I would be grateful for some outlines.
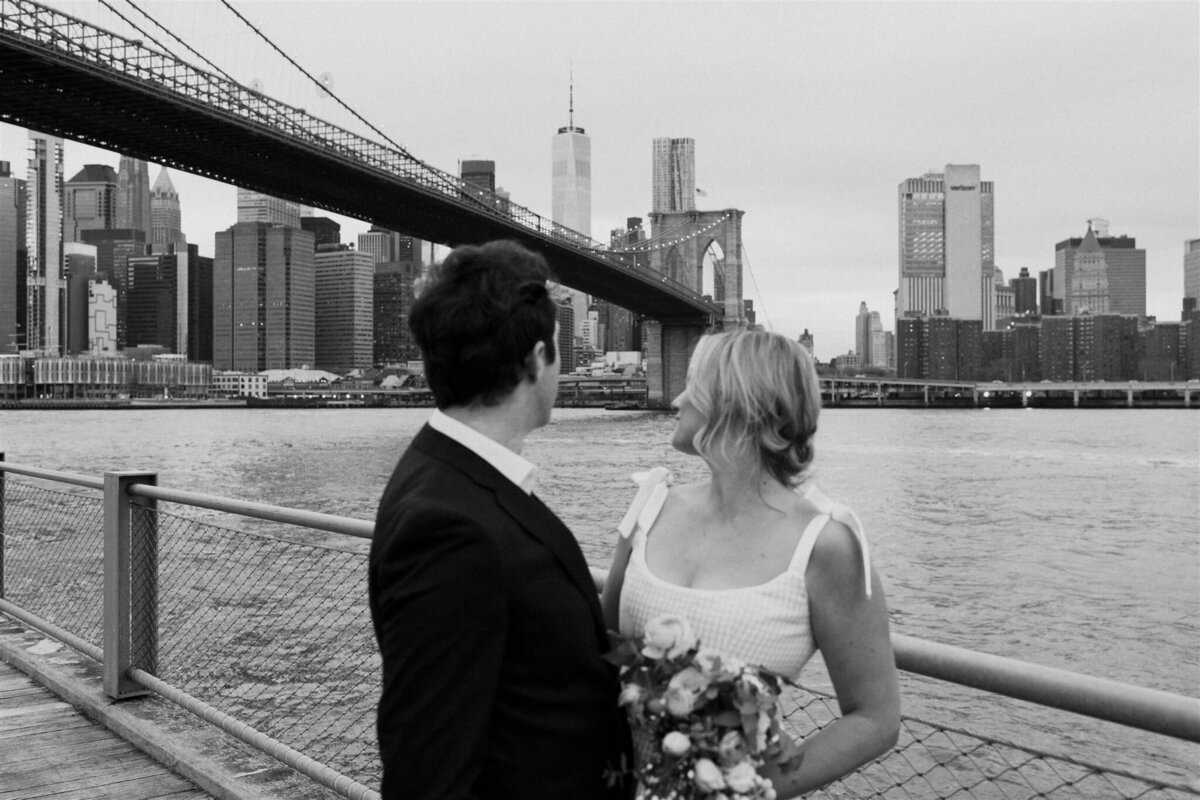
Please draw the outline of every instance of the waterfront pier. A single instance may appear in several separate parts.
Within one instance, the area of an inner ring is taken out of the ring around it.
[[[160,487],[154,472],[113,472],[91,477],[8,463],[0,457],[0,658],[126,737],[204,792],[226,798],[347,797],[377,799],[378,765],[373,729],[379,664],[366,605],[365,562],[371,522]],[[969,797],[1138,798],[1168,800],[1200,797],[1198,776],[1123,759],[1133,741],[1154,753],[1157,743],[1200,749],[1200,700],[895,634],[893,642],[907,695],[941,696],[934,709],[903,718],[900,739],[893,751],[832,787],[839,797]],[[1042,744],[1010,741],[956,720],[953,707],[968,697],[967,691],[992,698],[1001,717],[1037,707]],[[837,717],[836,699],[820,688],[804,687],[785,697],[785,726],[801,737]],[[1113,751],[1112,759],[1079,756],[1080,735],[1096,720],[1107,726],[1098,738]],[[1063,731],[1057,747],[1044,744],[1047,723]],[[1051,724],[1052,708],[1068,712]],[[48,786],[56,772],[42,771]],[[598,587],[605,573],[593,569]]]

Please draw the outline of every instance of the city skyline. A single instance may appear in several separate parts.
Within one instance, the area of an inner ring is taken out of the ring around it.
[[[854,314],[864,300],[890,330],[898,262],[895,185],[950,162],[978,164],[995,189],[995,264],[1009,278],[1053,268],[1056,242],[1084,235],[1090,217],[1110,219],[1112,236],[1134,236],[1147,254],[1147,312],[1163,320],[1180,319],[1185,242],[1200,234],[1198,134],[1200,130],[1198,8],[1192,3],[748,4],[637,4],[339,3],[340,27],[321,26],[323,3],[240,3],[239,8],[312,73],[330,72],[336,93],[420,159],[453,174],[460,159],[494,159],[498,179],[515,201],[549,217],[552,202],[547,132],[560,128],[570,68],[574,74],[574,122],[591,137],[594,238],[650,211],[652,141],[660,136],[694,139],[698,209],[744,209],[745,297],[754,300],[759,322],[795,338],[807,327],[822,361],[854,349]],[[209,3],[148,3],[148,9],[241,81],[261,76],[265,93],[353,129],[296,74],[294,90],[260,64],[256,51]],[[236,191],[172,169],[188,239],[212,256],[214,234],[236,221]],[[24,131],[0,125],[0,157],[23,176],[27,149]],[[117,159],[67,141],[66,177],[89,163],[117,164]],[[84,4],[56,1],[53,6],[119,30]],[[343,241],[351,242],[370,225],[334,217],[343,223]],[[473,53],[466,61],[439,56],[450,42]],[[406,48],[372,46],[405,29]]]

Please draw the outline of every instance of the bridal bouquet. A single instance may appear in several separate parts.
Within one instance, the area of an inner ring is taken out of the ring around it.
[[[764,669],[701,648],[685,618],[663,614],[647,623],[642,639],[620,639],[608,659],[620,667],[621,690],[619,704],[627,709],[638,757],[635,773],[647,800],[773,800],[776,794],[771,782],[757,773],[762,764],[781,760],[781,740],[777,711],[780,686],[788,679]]]

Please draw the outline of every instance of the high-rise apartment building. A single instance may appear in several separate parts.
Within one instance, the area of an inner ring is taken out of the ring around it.
[[[145,161],[122,155],[117,172],[117,180],[115,228],[130,229],[142,231],[147,242],[151,241],[152,220],[151,215],[151,196],[149,174],[149,166]]]
[[[180,198],[164,166],[160,171],[151,189],[150,200],[150,217],[151,225],[149,241],[156,251],[164,251],[167,246],[174,245],[179,252],[185,249],[186,239],[181,227],[182,220]]]
[[[13,176],[8,161],[0,161],[0,354],[15,354],[25,348],[27,258],[25,242],[26,182]]]
[[[116,227],[116,204],[118,181],[117,173],[108,165],[88,164],[73,177],[64,184],[64,219],[63,242],[81,242],[79,231],[83,230],[112,229]]]
[[[26,199],[27,287],[26,296],[28,349],[60,356],[64,342],[65,283],[62,276],[63,194],[63,139],[31,130],[28,134],[29,150]]]
[[[1183,310],[1185,314],[1200,307],[1200,239],[1193,239],[1185,242],[1184,255],[1184,299]],[[1,187],[0,189],[0,198],[3,198]],[[0,215],[4,210],[0,208]]]
[[[373,288],[375,265],[373,255],[356,250],[345,244],[329,244],[318,247],[313,259],[315,278],[315,367],[340,374],[356,369],[369,369],[373,363]]]
[[[1055,245],[1054,294],[1056,305],[1061,302],[1063,314],[1070,316],[1085,313],[1108,313],[1146,317],[1146,252],[1136,247],[1136,239],[1128,236],[1109,237],[1106,220],[1090,220],[1084,237],[1062,240]]]
[[[237,212],[237,222],[258,222],[295,228],[301,228],[300,219],[302,215],[301,205],[293,201],[275,197],[239,187],[237,193],[238,214]]]
[[[213,366],[217,369],[258,372],[270,369],[290,369],[312,365],[315,353],[315,287],[313,234],[295,227],[257,222],[239,222],[216,236],[213,277]]]
[[[982,320],[985,330],[994,327],[994,196],[992,183],[980,180],[980,166],[947,164],[943,173],[930,172],[919,178],[906,179],[898,188],[899,222],[899,286],[896,298],[897,319],[909,313],[932,314],[945,311],[952,318]]]
[[[663,138],[653,139],[652,212],[671,212],[695,210],[695,152],[694,140],[690,138]]]

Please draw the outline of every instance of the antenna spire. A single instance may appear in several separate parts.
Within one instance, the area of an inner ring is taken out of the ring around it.
[[[573,64],[572,62],[569,73],[569,120],[569,127],[573,129],[574,128],[573,119]]]

